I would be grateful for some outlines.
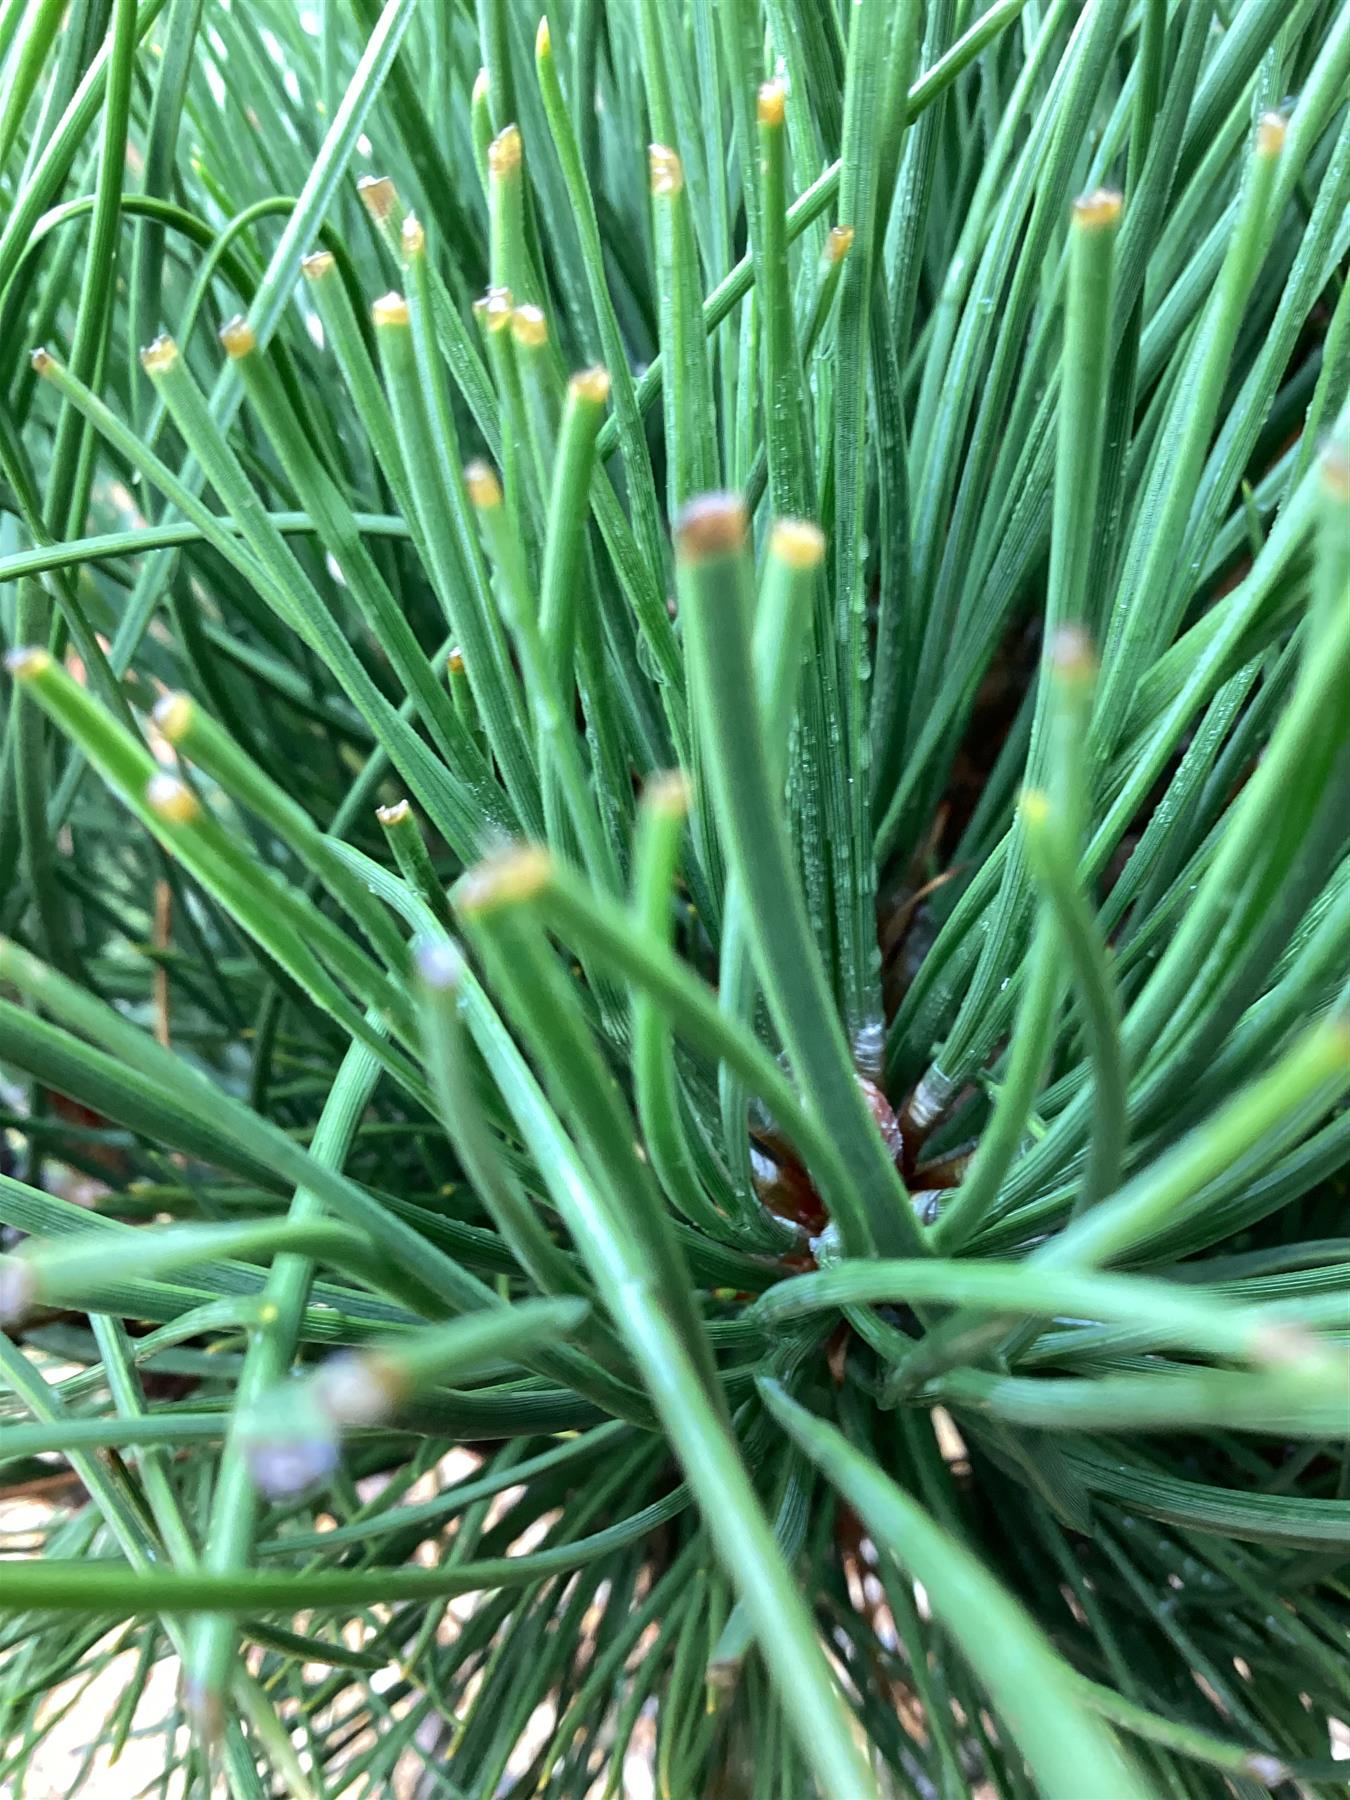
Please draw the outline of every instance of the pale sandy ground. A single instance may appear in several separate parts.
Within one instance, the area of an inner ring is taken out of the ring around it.
[[[132,1670],[132,1656],[118,1658],[86,1691],[79,1704],[60,1721],[32,1756],[23,1789],[24,1800],[65,1800],[86,1757],[88,1742],[112,1709]],[[131,1800],[160,1777],[164,1766],[163,1738],[158,1735],[142,1740],[131,1739],[116,1764],[110,1767],[104,1755],[96,1759],[86,1790],[93,1800]],[[149,1725],[165,1715],[172,1707],[174,1675],[167,1663],[153,1671],[135,1725]],[[183,1800],[181,1784],[172,1781],[165,1800]],[[0,1800],[11,1800],[16,1791],[0,1784]],[[63,1695],[53,1696],[52,1710],[59,1710]]]
[[[79,1769],[84,1765],[89,1740],[113,1706],[130,1669],[132,1658],[120,1658],[87,1691],[80,1705],[60,1721],[32,1758],[23,1789],[23,1800],[66,1800]],[[158,1781],[164,1767],[164,1739],[158,1732],[148,1739],[129,1741],[117,1763],[110,1767],[103,1755],[96,1759],[83,1792],[92,1800],[133,1800],[149,1786],[159,1800]],[[136,1722],[153,1726],[172,1705],[174,1671],[167,1662],[154,1672]],[[623,1800],[655,1800],[649,1754],[638,1748],[625,1759]],[[419,1760],[411,1755],[398,1772],[388,1800],[417,1800]],[[181,1782],[172,1779],[164,1800],[186,1800]],[[16,1790],[0,1782],[0,1800],[16,1800]]]
[[[80,1706],[61,1720],[32,1758],[22,1800],[65,1800],[85,1756],[91,1727],[96,1728],[115,1702],[132,1659],[127,1658],[114,1665],[89,1688]],[[99,1758],[85,1790],[92,1800],[132,1800],[157,1781],[163,1769],[163,1738],[158,1734],[148,1739],[129,1742],[115,1766]],[[167,1662],[153,1673],[137,1722],[150,1724],[162,1717],[171,1704],[174,1674]],[[626,1758],[623,1792],[625,1800],[653,1800],[654,1788],[648,1756],[638,1749]],[[411,1758],[396,1779],[388,1800],[417,1800],[417,1759]],[[1336,1754],[1350,1763],[1350,1727],[1333,1721],[1332,1732]],[[164,1800],[186,1800],[180,1783],[172,1781]],[[15,1790],[0,1783],[0,1800],[15,1800]]]
[[[69,1705],[81,1683],[72,1681],[55,1691],[43,1708],[44,1717],[52,1721],[29,1757],[22,1789],[0,1781],[0,1800],[46,1800],[66,1800],[87,1760],[91,1742],[98,1735],[133,1672],[136,1653],[128,1652],[117,1658],[80,1692],[76,1705]],[[157,1727],[172,1712],[178,1673],[176,1661],[165,1658],[151,1674],[120,1757],[112,1764],[105,1750],[95,1756],[80,1794],[91,1800],[135,1800],[149,1788],[148,1800],[187,1800],[180,1777],[174,1776],[161,1788],[166,1761],[165,1737]],[[8,1552],[38,1551],[48,1519],[47,1504],[31,1500],[0,1501],[0,1537]],[[640,1718],[624,1768],[623,1800],[654,1800],[651,1753],[653,1733],[650,1723]],[[538,1708],[511,1763],[511,1774],[526,1768],[557,1723],[552,1706]],[[477,1459],[453,1450],[434,1473],[410,1490],[409,1499],[427,1498],[438,1484],[468,1477]],[[387,1795],[356,1789],[362,1800],[417,1800],[421,1758],[411,1752],[404,1760]],[[474,1609],[474,1596],[465,1596],[453,1603],[444,1629],[450,1631]],[[303,1765],[305,1754],[303,1735],[297,1732],[294,1740]],[[430,1560],[435,1553],[428,1544],[419,1551],[416,1560]],[[514,1549],[530,1548],[524,1538]]]

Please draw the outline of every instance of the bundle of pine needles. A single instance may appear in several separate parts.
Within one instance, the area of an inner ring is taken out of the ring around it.
[[[158,1795],[339,1796],[1135,1797],[1335,1791],[1350,1608],[1350,1238],[1344,1234],[1350,1079],[1350,9],[1320,0],[563,0],[544,22],[523,1],[5,0],[0,6],[0,629],[8,652],[0,791],[0,1227],[0,1788],[42,1793],[44,1747],[74,1716],[87,1751],[61,1791],[131,1796],[125,1746],[150,1744]]]

